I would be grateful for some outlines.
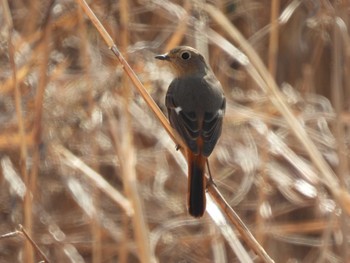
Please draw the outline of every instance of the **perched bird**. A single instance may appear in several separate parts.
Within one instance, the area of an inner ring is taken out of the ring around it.
[[[188,208],[190,215],[197,217],[201,217],[204,213],[206,206],[206,201],[205,192],[206,188],[204,175],[205,171],[205,165],[208,157],[212,152],[221,134],[226,102],[221,85],[202,55],[196,49],[186,46],[179,46],[165,54],[156,56],[155,58],[169,62],[176,76],[172,81],[168,89],[165,102],[168,112],[168,117],[171,125],[180,136],[185,144],[188,148],[186,152],[188,165]]]

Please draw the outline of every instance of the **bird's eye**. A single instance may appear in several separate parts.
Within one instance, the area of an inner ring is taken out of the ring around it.
[[[182,55],[180,55],[183,60],[187,60],[191,58],[191,54],[187,51],[185,51],[180,54]]]

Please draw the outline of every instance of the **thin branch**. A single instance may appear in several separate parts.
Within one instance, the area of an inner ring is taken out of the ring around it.
[[[242,236],[242,237],[247,243],[261,258],[265,262],[269,263],[273,263],[274,261],[267,253],[264,249],[255,238],[247,227],[238,215],[226,201],[217,188],[213,183],[208,187],[208,191],[213,199],[217,202],[228,218],[234,225]]]
[[[68,150],[62,146],[56,145],[52,147],[60,157],[62,157],[69,166],[76,168],[83,172],[87,177],[90,180],[100,189],[104,192],[113,200],[122,207],[130,217],[134,212],[132,207],[129,201],[121,194],[114,188],[100,175],[93,170],[88,166],[81,160]]]
[[[0,239],[10,238],[19,236],[23,236],[28,240],[31,245],[37,252],[41,257],[44,260],[40,262],[42,262],[51,263],[43,252],[31,237],[30,235],[20,223],[19,225],[19,229],[21,230],[16,230],[12,232],[1,235],[0,234]]]
[[[46,256],[43,252],[31,237],[29,234],[22,225],[19,225],[20,230],[26,238],[35,249],[41,256],[44,260],[45,262],[50,263],[50,262]]]

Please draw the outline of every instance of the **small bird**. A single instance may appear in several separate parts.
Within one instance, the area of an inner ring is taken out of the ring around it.
[[[188,165],[188,213],[194,217],[200,217],[204,214],[206,207],[205,186],[205,165],[209,156],[212,152],[221,134],[226,102],[221,85],[202,55],[196,49],[186,46],[180,46],[163,55],[158,55],[154,58],[169,62],[176,76],[172,81],[169,87],[166,95],[165,104],[167,108],[169,121],[172,126],[180,136],[185,144],[188,148],[186,152]]]

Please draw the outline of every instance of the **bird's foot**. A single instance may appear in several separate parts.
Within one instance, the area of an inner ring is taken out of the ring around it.
[[[212,186],[212,185],[216,187],[217,187],[217,186],[211,175],[209,173],[209,178],[208,178],[206,186],[206,190],[208,190],[208,188]]]

